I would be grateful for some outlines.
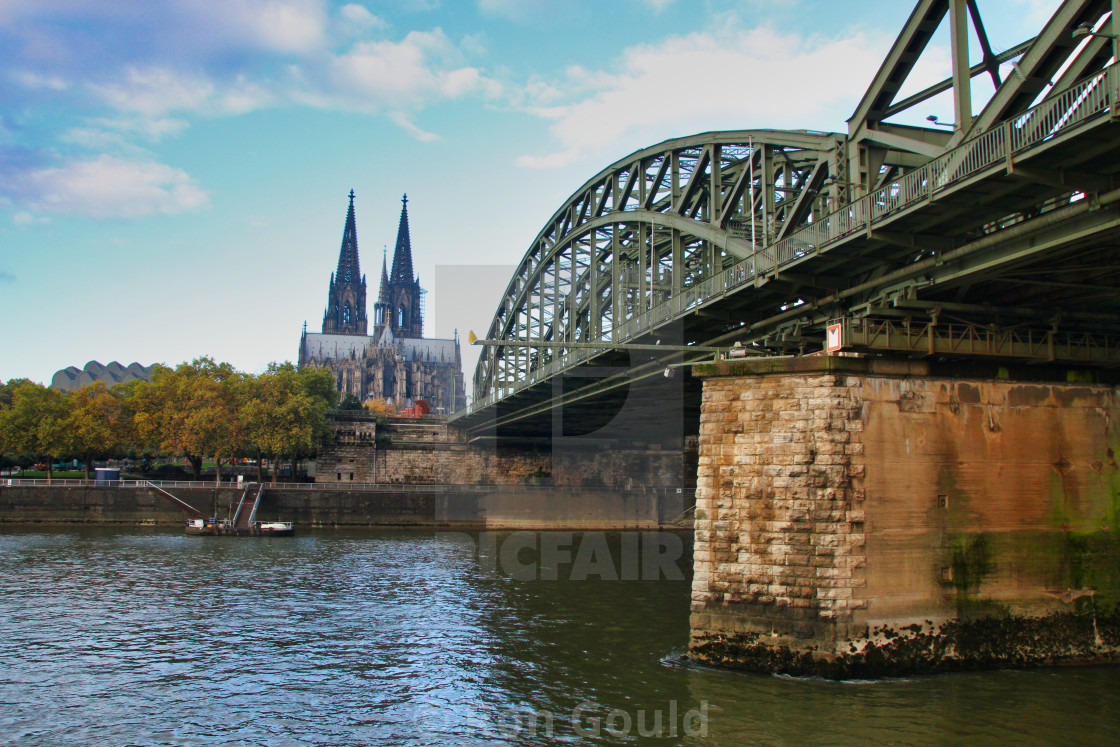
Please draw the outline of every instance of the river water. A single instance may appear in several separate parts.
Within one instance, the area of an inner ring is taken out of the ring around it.
[[[970,673],[873,682],[841,682],[746,675],[672,664],[687,646],[690,557],[682,535],[469,535],[429,531],[305,532],[295,538],[203,538],[164,529],[0,530],[0,745],[170,745],[775,744],[1105,744],[1120,736],[1120,668],[1091,668]]]

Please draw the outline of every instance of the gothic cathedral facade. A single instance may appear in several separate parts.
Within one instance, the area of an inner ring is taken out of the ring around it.
[[[403,200],[391,271],[383,260],[379,295],[374,307],[373,333],[369,334],[366,297],[366,278],[360,271],[353,191],[351,191],[337,269],[331,277],[321,333],[308,333],[305,328],[300,342],[299,365],[330,368],[334,374],[339,393],[351,394],[363,401],[384,400],[400,409],[414,405],[417,400],[426,400],[432,413],[448,414],[465,406],[465,391],[458,336],[453,339],[423,338],[422,288],[413,270],[406,195]]]

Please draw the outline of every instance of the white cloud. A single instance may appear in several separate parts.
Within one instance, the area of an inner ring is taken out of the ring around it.
[[[102,154],[95,159],[71,162],[61,166],[34,169],[20,174],[6,176],[0,188],[9,192],[9,196],[37,211],[61,213],[76,213],[98,218],[135,217],[157,213],[174,214],[199,208],[208,205],[208,197],[184,171],[159,163],[148,161],[133,161]]]
[[[323,0],[241,0],[237,2],[214,3],[208,10],[216,22],[221,23],[224,17],[233,19],[264,49],[282,53],[304,53],[323,47],[327,40],[327,14]]]
[[[283,96],[274,90],[275,84],[268,81],[258,82],[241,73],[225,81],[214,80],[201,74],[184,73],[161,67],[141,68],[127,68],[119,79],[89,84],[96,95],[113,108],[134,115],[121,121],[140,123],[118,129],[134,131],[152,140],[177,132],[188,125],[184,120],[164,116],[172,112],[211,115],[239,115],[277,103]]]
[[[103,120],[101,127],[73,127],[66,135],[69,141],[92,147],[124,146],[121,135],[128,132],[153,142],[188,126],[182,115],[233,116],[266,107],[294,103],[318,108],[360,111],[376,114],[386,111],[399,112],[391,118],[422,140],[435,136],[412,125],[410,115],[434,101],[463,98],[474,94],[490,100],[502,95],[502,84],[484,74],[482,69],[463,64],[464,52],[438,28],[431,31],[412,31],[400,40],[359,41],[341,52],[312,54],[282,68],[285,74],[278,79],[240,74],[226,80],[197,73],[185,73],[165,67],[129,67],[118,77],[87,85],[101,100],[125,116]],[[108,121],[131,124],[111,126]]]
[[[133,149],[132,141],[138,138],[149,143],[157,143],[165,138],[177,135],[189,127],[189,123],[182,118],[159,117],[126,117],[113,118],[93,118],[84,125],[67,130],[60,137],[61,141],[97,150],[103,150],[107,148],[120,148]]]
[[[112,123],[118,128],[130,132],[136,133],[151,141],[159,141],[166,137],[173,136],[178,134],[189,127],[189,123],[183,119],[164,117],[152,119],[117,120]]]
[[[579,158],[579,153],[572,149],[559,151],[541,156],[537,156],[526,154],[519,156],[515,159],[515,164],[519,166],[536,169],[559,168],[565,167]]]
[[[483,77],[481,71],[476,68],[459,68],[445,72],[440,77],[439,91],[445,96],[452,98],[459,98],[463,96],[482,89]]]
[[[426,131],[415,125],[405,113],[401,112],[390,112],[389,119],[404,129],[421,142],[434,142],[442,139],[438,134]]]
[[[323,103],[342,103],[368,110],[417,108],[434,99],[455,98],[479,91],[492,93],[496,84],[486,79],[479,69],[468,67],[456,67],[463,55],[439,28],[429,32],[412,31],[400,42],[385,41],[363,42],[330,61],[327,84],[309,92],[310,96]],[[307,69],[300,73],[314,75],[315,70]]]
[[[48,75],[26,70],[19,70],[11,73],[10,77],[17,83],[28,90],[41,90],[64,91],[69,87],[67,81],[56,75]]]
[[[239,115],[279,103],[281,98],[280,94],[273,90],[274,86],[269,83],[260,83],[250,80],[246,75],[239,75],[234,80],[227,84],[225,89],[217,97],[212,108],[214,113],[225,115]]]
[[[488,48],[483,34],[469,34],[461,38],[459,46],[462,50],[469,55],[481,57],[488,53]]]
[[[169,112],[198,109],[213,96],[215,88],[211,80],[199,75],[186,74],[162,67],[137,68],[132,66],[126,70],[122,78],[111,82],[89,84],[92,91],[109,105],[119,110],[133,112],[153,117],[161,116]]]
[[[362,31],[385,28],[388,24],[384,19],[374,15],[366,8],[358,4],[352,3],[343,6],[339,11],[340,16],[357,30]]]
[[[644,3],[658,13],[662,11],[667,7],[673,4],[676,0],[643,0]]]
[[[526,89],[524,111],[554,122],[550,127],[559,149],[543,154],[526,154],[517,159],[518,165],[539,168],[562,166],[588,156],[602,156],[608,151],[713,129],[796,128],[840,129],[877,69],[889,40],[871,39],[861,34],[838,38],[806,38],[765,28],[739,29],[732,27],[714,32],[700,32],[626,49],[609,72],[570,68],[565,80],[550,85],[536,81]],[[566,90],[569,103],[544,104]]]
[[[39,53],[46,51],[56,60],[77,59],[95,66],[105,60],[70,56],[69,52],[93,49],[110,58],[125,58],[140,38],[173,47],[165,50],[170,56],[196,59],[209,53],[253,49],[284,54],[301,54],[324,48],[329,38],[328,0],[165,0],[155,3],[150,0],[118,0],[96,3],[85,0],[36,0],[27,3],[4,0],[0,4],[0,26],[20,30],[19,34]],[[108,42],[87,47],[91,39]]]
[[[182,132],[198,117],[236,116],[263,108],[296,105],[384,116],[424,143],[440,137],[416,125],[416,114],[435,102],[475,97],[491,101],[503,95],[503,85],[465,60],[485,54],[479,36],[453,41],[439,28],[412,31],[400,39],[378,39],[378,33],[390,25],[358,0],[331,7],[326,0],[174,0],[150,6],[145,0],[117,0],[113,3],[89,5],[72,0],[52,0],[15,6],[0,0],[0,27],[25,43],[52,49],[51,60],[1,73],[12,91],[26,92],[29,100],[49,95],[69,106],[74,119],[51,136],[58,143],[112,156],[134,165],[157,160],[150,150],[153,145]],[[0,181],[11,183],[13,176],[0,174]]]
[[[49,223],[50,219],[45,217],[35,216],[28,212],[24,211],[18,211],[13,216],[13,224],[19,227],[29,226],[29,225]]]
[[[568,96],[565,90],[559,86],[550,83],[538,77],[533,77],[521,90],[523,107],[545,107],[559,102]]]
[[[319,108],[338,108],[375,114],[385,112],[388,119],[422,142],[431,142],[441,138],[438,134],[424,130],[415,124],[413,116],[432,102],[457,99],[475,95],[488,99],[498,98],[503,90],[503,86],[479,68],[463,65],[464,53],[440,28],[428,32],[412,31],[399,41],[366,41],[355,44],[343,53],[289,68],[290,77],[284,95],[294,102]]]

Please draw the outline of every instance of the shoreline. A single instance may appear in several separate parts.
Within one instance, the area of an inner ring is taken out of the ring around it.
[[[396,485],[373,489],[270,489],[266,486],[259,517],[263,521],[292,521],[297,529],[398,528],[608,531],[670,529],[691,529],[692,515],[685,503],[692,496],[668,491],[623,491],[605,488],[556,488],[545,486],[477,486]],[[96,526],[181,527],[190,516],[151,487],[95,486],[0,486],[0,526]],[[175,496],[204,516],[225,516],[243,493],[243,487],[174,488]]]

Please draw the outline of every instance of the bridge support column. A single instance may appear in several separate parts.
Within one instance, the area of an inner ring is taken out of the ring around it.
[[[1114,454],[1120,449],[1120,398],[1112,385],[1048,383],[933,375],[924,363],[838,357],[718,363],[694,368],[704,381],[700,436],[690,657],[704,662],[748,670],[843,677],[889,675],[979,667],[1120,660],[1120,474]]]

